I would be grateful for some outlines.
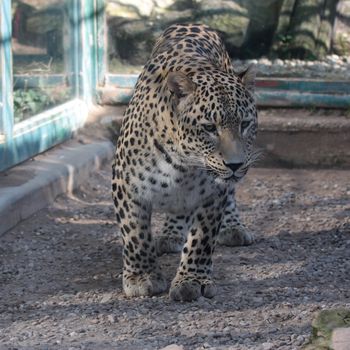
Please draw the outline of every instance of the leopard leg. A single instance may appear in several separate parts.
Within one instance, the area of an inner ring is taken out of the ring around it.
[[[249,245],[254,242],[254,235],[241,221],[235,199],[235,192],[233,184],[229,190],[228,198],[221,225],[218,238],[217,240],[218,244],[230,246],[240,246]]]
[[[216,287],[212,279],[212,256],[215,246],[216,237],[219,229],[222,216],[222,208],[224,207],[226,199],[225,192],[218,201],[212,199],[194,213],[191,218],[191,224],[187,239],[182,251],[181,260],[177,273],[171,284],[170,291],[170,298],[177,301],[190,301],[198,299],[201,296],[212,298],[216,293]]]
[[[150,205],[131,198],[130,194],[123,191],[124,186],[120,186],[116,183],[113,187],[113,192],[116,214],[122,236],[123,244],[123,289],[126,295],[131,297],[156,295],[167,290],[168,285],[157,263],[157,257],[155,245],[152,238],[150,225],[151,213],[151,209]]]
[[[177,253],[181,251],[186,240],[186,236],[188,232],[190,216],[181,215],[167,214],[165,220],[162,232],[162,234],[155,239],[156,243],[156,250],[158,255],[161,255],[165,253]]]

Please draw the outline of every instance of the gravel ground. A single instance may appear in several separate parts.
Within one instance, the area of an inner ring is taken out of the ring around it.
[[[106,167],[91,177],[90,181],[70,195],[59,197],[53,205],[25,221],[0,238],[0,349],[112,349],[155,350],[174,343],[183,346],[185,350],[204,349],[243,349],[247,350],[300,349],[309,337],[311,320],[320,309],[336,307],[350,307],[350,201],[350,171],[265,169],[253,169],[239,186],[238,195],[242,216],[249,227],[257,233],[257,243],[248,247],[217,247],[214,260],[218,295],[211,300],[203,299],[190,303],[174,303],[165,295],[149,298],[126,299],[121,290],[121,241],[115,224],[110,191],[110,168]],[[170,281],[174,275],[179,258],[177,255],[164,255],[160,260]],[[155,230],[159,227],[161,218],[155,218],[154,223]]]
[[[251,64],[255,65],[258,73],[258,77],[283,77],[309,79],[333,80],[346,81],[350,80],[350,56],[341,56],[333,54],[319,60],[282,59],[279,58],[271,59],[264,57],[257,59],[248,59],[244,60],[234,59],[232,61],[233,65],[238,71]],[[137,66],[123,65],[117,69],[115,73],[120,73],[139,74],[142,69],[142,66]]]
[[[318,79],[332,81],[348,81],[350,78],[350,56],[341,56],[334,54],[326,56],[324,59],[316,60],[282,59],[278,58],[274,59],[270,59],[266,57],[255,59],[248,59],[244,60],[236,59],[232,59],[233,66],[239,71],[251,64],[255,65],[258,73],[258,77],[269,77],[274,78],[279,77],[283,78],[287,77],[291,78],[312,79]],[[122,64],[116,68],[110,67],[114,73],[118,73],[139,74],[143,66],[137,65]]]
[[[233,66],[239,67],[251,64],[255,65],[259,76],[270,77],[275,77],[308,78],[316,78],[330,80],[338,80],[345,81],[350,79],[350,57],[335,55],[337,54],[332,54],[321,60],[317,60],[311,61],[312,60],[289,59],[269,59],[265,57],[257,59],[241,60],[233,60]]]

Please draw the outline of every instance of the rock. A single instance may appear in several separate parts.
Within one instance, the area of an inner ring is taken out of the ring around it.
[[[183,346],[179,346],[175,344],[170,344],[172,345],[169,345],[159,350],[184,350]]]
[[[109,322],[113,324],[116,323],[117,319],[115,315],[111,314],[112,315],[108,315],[107,318]]]
[[[134,18],[147,17],[151,15],[155,5],[153,1],[151,0],[136,1],[132,0],[122,0],[115,2],[109,1],[107,5],[106,10],[107,15],[112,16],[120,16],[128,18]],[[167,1],[171,3],[175,1]]]
[[[332,349],[337,350],[349,350],[350,348],[350,328],[336,328],[333,332],[331,342]]]
[[[298,346],[301,346],[305,341],[304,337],[302,335],[298,335],[300,336],[297,336],[295,344]]]
[[[203,0],[200,7],[197,11],[198,15],[196,16],[200,22],[209,25],[214,29],[221,32],[226,44],[228,50],[231,55],[240,47],[241,47],[245,39],[249,23],[248,12],[244,6],[241,6],[237,3],[230,1],[219,1]]]
[[[279,65],[283,65],[284,63],[285,62],[281,59],[276,59],[274,62],[274,64]]]
[[[269,350],[273,348],[274,346],[274,344],[269,342],[266,342],[261,345],[261,350]]]
[[[312,336],[308,345],[303,349],[308,350],[314,350],[319,349],[323,347],[330,348],[333,340],[333,330],[340,328],[342,329],[350,327],[350,310],[346,309],[334,309],[332,310],[324,310],[320,312],[312,322]],[[337,330],[336,335],[336,342],[340,341],[340,339]],[[344,334],[342,330],[339,334]]]
[[[113,294],[111,293],[106,293],[103,297],[102,296],[101,303],[106,303],[110,301],[113,297]]]
[[[221,32],[226,44],[228,50],[231,55],[235,55],[243,43],[249,23],[248,10],[243,6],[231,1],[216,1],[215,3],[209,0],[205,0],[194,2],[185,6],[181,5],[181,1],[170,0],[154,1],[138,1],[124,0],[117,3],[109,3],[106,9],[108,17],[109,39],[109,53],[110,57],[134,65],[141,65],[145,63],[151,52],[154,44],[157,38],[166,27],[173,23],[193,22],[206,24],[218,31]]]

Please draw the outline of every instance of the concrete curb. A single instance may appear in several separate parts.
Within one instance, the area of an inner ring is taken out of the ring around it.
[[[86,181],[92,172],[100,168],[103,163],[112,159],[114,151],[114,147],[112,143],[108,141],[98,141],[87,144],[82,144],[75,140],[72,140],[36,157],[34,161],[28,161],[11,169],[8,171],[0,174],[0,235],[14,226],[22,220],[27,218],[36,212],[50,204],[58,195],[69,192]]]
[[[350,119],[344,115],[310,115],[305,111],[287,110],[261,111],[259,115],[259,127],[256,145],[264,150],[263,157],[259,165],[266,167],[309,168],[350,169]]]

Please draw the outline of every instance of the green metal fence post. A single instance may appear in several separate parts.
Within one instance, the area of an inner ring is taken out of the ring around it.
[[[97,81],[96,72],[94,65],[95,58],[96,44],[96,39],[94,35],[94,17],[95,15],[94,0],[80,0],[80,17],[81,33],[82,43],[81,68],[80,76],[81,80],[81,88],[82,96],[85,101],[90,104],[93,98],[93,91]]]
[[[0,143],[7,143],[11,141],[12,136],[14,119],[13,115],[12,80],[12,63],[11,40],[12,31],[11,20],[11,1],[0,1],[0,43],[1,87],[0,126],[0,134],[4,135],[4,139],[0,139]],[[0,155],[0,162],[2,162],[3,155]]]
[[[95,29],[97,44],[96,60],[97,72],[97,82],[99,86],[103,86],[105,84],[105,80],[107,68],[107,63],[106,59],[107,55],[107,48],[106,27],[105,5],[105,0],[95,0],[95,6],[97,15],[95,19]]]
[[[69,18],[70,47],[72,53],[69,57],[68,71],[69,75],[70,82],[73,88],[74,92],[77,97],[82,95],[81,90],[81,79],[80,75],[81,71],[81,61],[82,51],[81,34],[80,5],[81,0],[66,0],[67,11]]]

